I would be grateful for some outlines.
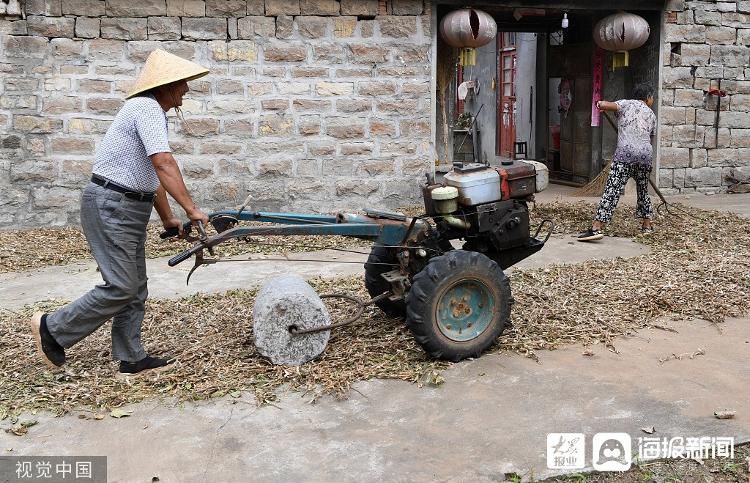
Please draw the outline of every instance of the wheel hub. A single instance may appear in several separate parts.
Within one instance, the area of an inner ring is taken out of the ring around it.
[[[477,280],[461,280],[448,288],[438,300],[436,315],[437,324],[442,334],[453,341],[467,341],[478,337],[491,323],[495,308],[490,289]]]

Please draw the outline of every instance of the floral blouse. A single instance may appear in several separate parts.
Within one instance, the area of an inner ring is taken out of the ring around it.
[[[618,122],[618,135],[617,146],[613,158],[613,162],[619,162],[627,164],[636,163],[644,166],[651,167],[653,162],[653,150],[650,137],[654,135],[657,123],[655,113],[642,100],[619,100],[615,102],[619,109],[615,112]]]

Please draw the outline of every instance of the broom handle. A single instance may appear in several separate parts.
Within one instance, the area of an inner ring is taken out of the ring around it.
[[[649,175],[648,180],[650,185],[654,191],[663,203],[667,205],[667,202],[660,190],[653,181]],[[616,132],[619,132],[617,127],[609,115],[607,111],[601,111],[605,118]]]

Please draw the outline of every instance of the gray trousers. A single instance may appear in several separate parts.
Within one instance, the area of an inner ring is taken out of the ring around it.
[[[47,316],[48,329],[57,342],[65,348],[69,348],[93,332],[112,317],[113,321],[111,332],[112,346],[112,359],[121,361],[134,362],[145,357],[146,353],[141,343],[141,328],[148,291],[145,257],[146,228],[154,203],[130,199],[119,193],[89,182],[83,192],[81,202],[81,224],[92,253],[99,267],[103,281],[83,296]]]

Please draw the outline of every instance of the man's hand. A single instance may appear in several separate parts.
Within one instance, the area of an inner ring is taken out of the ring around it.
[[[192,209],[186,212],[188,217],[193,223],[193,225],[197,225],[199,221],[206,225],[208,224],[209,220],[208,216],[201,210],[196,206],[194,205]]]
[[[183,224],[181,220],[174,216],[172,216],[163,220],[162,223],[165,230],[169,230],[173,228],[177,228],[180,238],[184,237],[183,236]]]

